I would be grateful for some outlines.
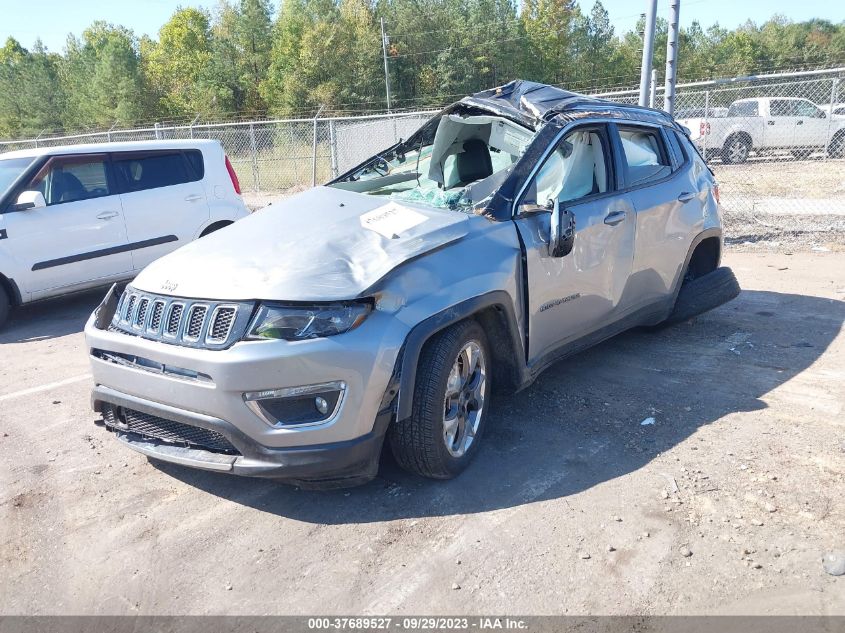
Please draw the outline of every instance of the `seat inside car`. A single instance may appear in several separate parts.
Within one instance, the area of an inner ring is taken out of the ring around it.
[[[458,180],[453,186],[458,187],[463,187],[473,182],[484,179],[493,174],[493,168],[491,156],[486,142],[480,139],[470,139],[463,143],[463,151],[455,155],[454,167]]]

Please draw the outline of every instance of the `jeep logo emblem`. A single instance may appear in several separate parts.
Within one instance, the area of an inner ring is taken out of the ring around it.
[[[175,291],[178,285],[177,283],[169,280],[165,280],[160,287],[162,291],[171,292]]]

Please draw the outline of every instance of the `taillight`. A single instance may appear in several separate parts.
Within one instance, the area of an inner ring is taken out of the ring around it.
[[[238,178],[232,166],[228,156],[225,156],[225,165],[236,193],[240,195],[241,191]]]
[[[719,188],[718,184],[715,184],[713,188],[713,192],[715,200],[716,200],[717,204],[720,204],[720,195]]]
[[[700,124],[700,136],[710,135],[710,124],[709,122],[701,121]]]

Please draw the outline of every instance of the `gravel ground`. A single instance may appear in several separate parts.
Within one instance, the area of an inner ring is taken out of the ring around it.
[[[21,311],[0,335],[0,567],[0,614],[169,614],[398,613],[599,614],[764,613],[845,615],[845,579],[824,572],[822,555],[845,546],[845,333],[845,253],[800,254],[728,252],[726,263],[734,267],[744,291],[738,299],[689,323],[655,332],[631,331],[549,369],[529,390],[498,398],[478,460],[459,478],[450,482],[425,481],[405,474],[386,461],[377,480],[358,489],[321,493],[154,463],[124,448],[94,422],[89,406],[90,378],[81,327],[100,293],[41,304]]]

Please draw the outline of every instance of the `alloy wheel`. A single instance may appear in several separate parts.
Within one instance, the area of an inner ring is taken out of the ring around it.
[[[486,383],[486,361],[481,345],[474,339],[465,344],[457,356],[447,379],[444,403],[443,430],[443,440],[450,455],[457,458],[463,456],[471,446],[478,431],[483,412]]]

